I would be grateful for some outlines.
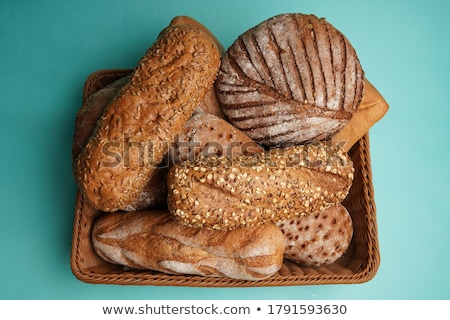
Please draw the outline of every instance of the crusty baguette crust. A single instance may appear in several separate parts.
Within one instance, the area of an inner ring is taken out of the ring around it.
[[[168,208],[180,222],[190,226],[217,229],[230,229],[238,227],[253,226],[270,222],[275,223],[279,221],[324,210],[342,201],[348,193],[353,179],[353,164],[348,155],[338,148],[332,147],[324,143],[318,143],[269,150],[261,154],[236,157],[216,156],[202,157],[173,166],[168,172]]]
[[[161,271],[170,274],[193,274],[211,277],[226,277],[245,280],[258,280],[266,278],[277,272],[282,265],[284,252],[284,237],[279,228],[272,224],[250,228],[242,228],[230,231],[222,231],[191,228],[178,223],[168,211],[140,211],[124,213],[108,213],[99,218],[94,225],[92,233],[93,247],[97,254],[107,261],[133,268]]]
[[[282,14],[266,20],[245,32],[231,45],[223,59],[217,80],[215,84],[218,99],[223,111],[230,121],[257,142],[271,147],[277,145],[297,144],[313,141],[325,140],[341,129],[351,118],[361,101],[364,89],[364,74],[354,49],[346,37],[324,19],[320,19],[313,15],[299,14]]]
[[[124,86],[106,108],[93,133],[75,162],[74,175],[80,189],[91,203],[97,208],[104,211],[116,211],[126,207],[138,197],[151,177],[153,172],[169,149],[171,142],[180,131],[215,80],[220,62],[220,56],[217,46],[205,32],[193,26],[173,26],[165,29],[138,64],[129,83]]]

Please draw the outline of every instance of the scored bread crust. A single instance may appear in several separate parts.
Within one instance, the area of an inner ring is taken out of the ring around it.
[[[305,14],[281,14],[263,22],[245,32],[231,45],[223,59],[215,86],[218,99],[224,113],[233,124],[246,133],[255,141],[270,147],[324,140],[340,130],[351,118],[361,101],[364,89],[364,73],[354,49],[346,37],[323,18]]]
[[[223,231],[191,228],[178,223],[168,211],[138,211],[125,213],[106,213],[94,222],[92,234],[93,248],[100,257],[107,261],[138,269],[161,271],[170,274],[195,274],[210,277],[226,277],[244,280],[258,280],[267,278],[278,271],[282,266],[285,244],[284,236],[279,228],[272,224],[250,228],[241,228],[229,231]]]
[[[225,156],[214,156],[200,157],[192,161],[186,161],[169,169],[168,177],[168,196],[167,200],[169,209],[179,221],[189,226],[216,229],[231,229],[239,227],[252,226],[292,218],[296,216],[319,212],[342,201],[348,193],[353,179],[353,162],[340,148],[321,143],[274,149],[250,156],[229,157]]]
[[[139,62],[129,82],[123,86],[106,108],[93,133],[75,161],[74,168],[75,179],[80,189],[93,206],[103,211],[116,211],[126,207],[136,200],[169,149],[171,142],[180,131],[215,80],[220,62],[220,55],[216,43],[202,30],[194,26],[176,25],[165,29]]]

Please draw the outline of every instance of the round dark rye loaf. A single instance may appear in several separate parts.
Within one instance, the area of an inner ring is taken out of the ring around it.
[[[249,156],[230,157],[224,156],[208,156],[186,161],[169,169],[167,181],[168,187],[168,203],[169,209],[179,221],[189,226],[216,229],[230,229],[247,226],[253,226],[292,218],[321,211],[342,201],[347,195],[353,180],[353,163],[346,153],[339,149],[322,143],[281,148],[275,148],[260,154]]]
[[[220,55],[216,44],[205,31],[199,28],[187,25],[167,27],[139,62],[128,83],[123,86],[115,97],[106,107],[91,136],[78,156],[74,165],[74,174],[78,187],[95,208],[105,211],[114,211],[126,208],[137,199],[167,152],[173,139],[181,130],[207,92],[211,87],[216,77],[220,62]]]
[[[223,59],[216,84],[216,93],[224,113],[234,125],[246,133],[254,140],[268,146],[302,143],[306,141],[322,140],[331,136],[347,123],[362,100],[364,85],[364,74],[354,49],[346,37],[325,20],[312,15],[298,14],[282,14],[267,20],[243,33],[230,47]]]

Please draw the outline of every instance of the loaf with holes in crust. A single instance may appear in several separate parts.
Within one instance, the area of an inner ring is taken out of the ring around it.
[[[175,142],[169,153],[170,163],[180,163],[187,160],[193,160],[201,156],[217,155],[232,156],[248,155],[256,153],[260,153],[264,150],[245,134],[225,120],[213,114],[203,113],[199,113],[192,116],[183,128],[181,133],[176,137]]]
[[[103,211],[112,211],[123,210],[137,199],[167,152],[174,138],[181,130],[207,92],[214,83],[220,63],[220,54],[216,43],[203,29],[189,25],[175,25],[165,29],[139,62],[130,79],[106,107],[93,132],[74,163],[74,174],[78,187],[91,204],[96,208]]]
[[[354,49],[348,39],[339,31],[324,19],[311,15],[297,13],[279,15],[266,20],[245,32],[229,47],[223,59],[215,86],[218,99],[224,113],[231,122],[257,142],[267,146],[280,146],[328,139],[346,125],[361,102],[364,90],[364,73]]]
[[[342,201],[347,195],[353,180],[353,163],[347,154],[338,148],[322,143],[270,149],[260,154],[234,157],[220,156],[207,156],[185,161],[170,168],[168,175],[168,203],[169,209],[179,221],[192,227],[218,229],[226,229],[272,223],[302,215],[310,214],[324,210]]]
[[[286,240],[285,257],[303,266],[318,266],[331,264],[340,258],[346,251],[351,241],[353,233],[353,225],[351,217],[346,208],[341,203],[331,207],[326,210],[309,215],[281,221],[276,224],[284,234]]]

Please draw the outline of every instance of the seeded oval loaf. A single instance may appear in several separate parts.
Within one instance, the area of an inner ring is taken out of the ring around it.
[[[284,234],[286,239],[285,257],[303,266],[318,266],[331,264],[340,258],[346,251],[351,241],[353,233],[353,226],[351,216],[345,207],[340,203],[323,211],[310,215],[297,217],[293,219],[285,220],[281,221],[276,224]]]
[[[187,25],[178,25],[165,29],[139,62],[129,82],[123,86],[115,97],[106,107],[93,133],[75,161],[74,174],[79,188],[93,206],[102,211],[114,211],[124,209],[137,199],[167,152],[174,138],[178,134],[206,93],[211,87],[216,77],[220,62],[220,55],[216,43],[202,29]]]
[[[84,145],[92,133],[98,120],[101,116],[105,108],[121,88],[130,80],[130,76],[124,76],[92,94],[80,108],[77,113],[75,123],[72,147],[72,157],[74,162]],[[134,201],[122,209],[129,211],[139,210],[157,207],[166,204],[167,190],[166,183],[167,167],[158,167],[153,173],[149,181],[140,194]]]
[[[342,201],[347,195],[353,180],[353,164],[348,155],[337,148],[321,143],[272,149],[261,154],[235,157],[217,156],[202,157],[173,166],[168,172],[168,203],[169,209],[179,221],[189,226],[216,229],[230,229],[239,227],[252,226],[283,220],[324,210]]]
[[[229,231],[223,231],[191,228],[178,223],[168,211],[139,211],[124,213],[108,213],[100,217],[94,224],[92,234],[93,248],[100,257],[109,262],[139,269],[155,270],[171,274],[193,274],[211,277],[226,277],[245,280],[258,280],[266,278],[277,272],[282,265],[285,245],[284,237],[280,229],[273,224],[249,228],[241,228]]]
[[[256,142],[269,146],[280,146],[327,139],[342,128],[351,118],[361,101],[364,89],[364,73],[354,49],[345,36],[324,19],[311,15],[297,14],[282,14],[266,20],[245,32],[231,45],[223,59],[215,86],[218,99],[224,113],[233,124],[246,133]]]
[[[196,108],[195,113],[208,113],[213,114],[222,118],[225,117],[219,105],[216,95],[214,87],[211,88],[206,94],[204,98]],[[196,20],[191,17],[187,16],[177,16],[172,19],[169,25],[171,26],[182,25],[191,25],[200,28],[210,36],[215,42],[219,50],[221,56],[223,56],[226,51],[222,44],[208,28]]]
[[[200,113],[192,116],[182,129],[182,131],[175,140],[174,147],[170,150],[169,155],[172,163],[179,163],[186,160],[192,160],[200,156],[216,155],[237,156],[247,154],[260,153],[264,150],[245,134],[223,119],[215,115],[206,113]]]

